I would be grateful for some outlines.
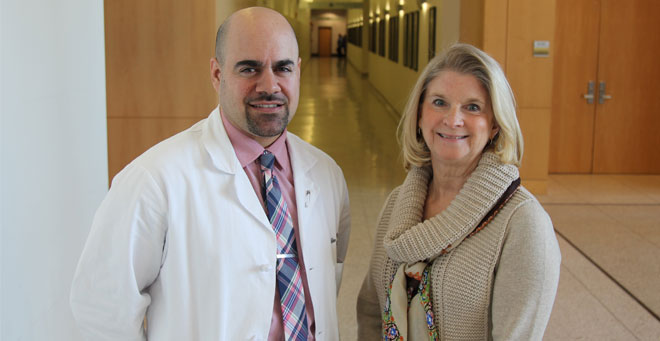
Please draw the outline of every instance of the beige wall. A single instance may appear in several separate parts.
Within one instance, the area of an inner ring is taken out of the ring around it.
[[[292,19],[289,19],[293,26],[295,30],[298,41],[299,47],[299,53],[302,60],[303,68],[309,60],[311,56],[311,51],[310,34],[309,23],[311,19],[311,10],[302,8],[298,10],[296,18]]]
[[[256,0],[228,1],[226,0],[215,0],[215,10],[216,28],[230,15],[239,9],[256,6],[258,5],[258,1]]]
[[[402,64],[396,64],[390,60],[379,56],[370,52],[369,59],[369,81],[381,94],[397,112],[400,115],[405,105],[414,84],[417,78],[417,72],[411,69],[403,67]]]
[[[462,5],[461,0],[441,0],[436,1],[431,1],[430,6],[437,6],[437,30],[436,51],[440,51],[449,46],[462,40],[460,35],[461,31],[461,21]],[[419,30],[422,30],[421,25]]]
[[[298,6],[299,0],[279,0],[275,1],[271,0],[269,1],[264,1],[264,6],[272,8],[283,14],[293,27],[298,41],[299,49],[299,54],[302,60],[302,67],[304,68],[311,55],[310,30],[311,10],[307,8],[306,3],[302,3]]]
[[[365,0],[366,3],[364,4],[365,10],[361,9],[349,9],[347,13],[348,23],[350,25],[362,22],[363,26],[362,43],[361,47],[348,42],[347,45],[347,59],[350,64],[358,70],[361,74],[365,75],[368,73],[366,60],[365,56],[369,57],[367,51],[368,34],[366,32],[369,30],[365,24],[363,13],[368,9],[368,0]]]

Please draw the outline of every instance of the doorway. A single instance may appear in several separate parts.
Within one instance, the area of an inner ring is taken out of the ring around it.
[[[332,27],[319,27],[318,31],[319,33],[319,40],[318,38],[319,46],[319,57],[330,57],[332,49]]]
[[[603,174],[607,173],[660,174],[660,101],[658,101],[660,70],[658,63],[660,59],[660,26],[656,18],[660,15],[660,2],[644,0],[557,0],[553,97],[553,102],[549,164],[551,173],[588,173]]]

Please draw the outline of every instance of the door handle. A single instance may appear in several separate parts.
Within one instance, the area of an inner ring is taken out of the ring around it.
[[[606,92],[606,82],[602,81],[600,81],[599,86],[599,104],[602,104],[606,101],[604,100],[612,99],[612,96],[608,94],[604,93]]]
[[[589,81],[588,84],[588,89],[587,94],[583,94],[583,98],[586,99],[588,104],[593,104],[594,100],[594,88],[595,82],[593,81]]]

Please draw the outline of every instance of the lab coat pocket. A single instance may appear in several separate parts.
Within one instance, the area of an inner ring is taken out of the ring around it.
[[[337,263],[337,239],[335,235],[334,237],[330,238],[330,244],[332,256],[332,261],[334,265],[335,271],[336,290],[336,294],[338,294],[341,281],[343,267],[343,263]]]
[[[334,236],[330,238],[330,245],[332,257],[332,260],[335,264],[337,260],[337,240],[336,236]]]

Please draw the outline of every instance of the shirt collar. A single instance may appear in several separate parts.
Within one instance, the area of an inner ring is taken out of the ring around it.
[[[242,168],[244,168],[249,164],[257,160],[266,149],[275,155],[276,161],[275,165],[277,169],[281,170],[283,164],[288,166],[289,162],[286,140],[287,132],[286,127],[283,132],[271,145],[266,148],[263,147],[248,134],[235,126],[226,118],[221,108],[220,111],[222,122]]]

